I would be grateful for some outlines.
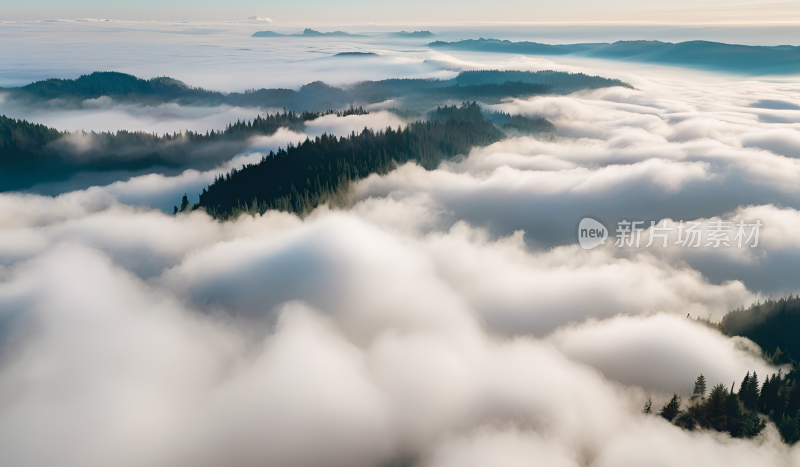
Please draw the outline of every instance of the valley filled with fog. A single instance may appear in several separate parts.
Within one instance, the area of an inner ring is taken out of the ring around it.
[[[404,38],[385,27],[353,29],[357,37],[249,37],[265,24],[65,23],[0,23],[0,39],[16,45],[0,51],[0,114],[65,132],[47,148],[69,155],[70,173],[30,181],[0,193],[0,464],[39,467],[280,465],[291,467],[454,466],[799,465],[800,452],[772,420],[752,439],[709,429],[683,429],[654,414],[677,393],[688,403],[698,374],[730,391],[755,370],[762,379],[792,366],[746,337],[713,327],[729,312],[800,291],[800,158],[800,86],[795,75],[748,75],[579,56],[541,56],[432,48],[431,40],[475,39],[498,29],[444,28],[432,38]],[[462,105],[462,99],[411,93],[379,102],[351,101],[364,112],[317,114],[290,128],[191,145],[148,163],[150,147],[127,153],[98,136],[102,132],[164,133],[222,131],[230,124],[284,111],[282,107],[121,99],[116,97],[22,99],[12,89],[50,78],[71,79],[97,71],[118,71],[146,80],[165,76],[227,96],[255,88],[301,90],[317,80],[346,91],[363,82],[397,79],[455,80],[470,70],[578,72],[610,81],[575,91],[552,87],[535,95],[476,100],[484,116],[544,117],[553,127],[526,133],[511,128],[427,168],[413,159],[348,179],[310,208],[207,212],[200,196],[217,178],[270,160],[269,153],[328,137],[414,128],[441,104]],[[741,221],[762,224],[757,246],[711,248],[676,245],[677,231],[647,247],[654,223]],[[578,222],[587,215],[603,222],[611,235],[605,245],[585,251],[578,243]],[[613,239],[619,220],[643,221],[641,247],[617,247]],[[560,42],[590,42],[607,33],[551,29],[538,32]],[[507,34],[512,40],[532,39],[520,28]],[[649,398],[655,413],[641,413]]]

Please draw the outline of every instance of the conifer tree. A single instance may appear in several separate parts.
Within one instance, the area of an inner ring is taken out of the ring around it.
[[[708,418],[708,422],[712,428],[718,431],[724,431],[727,427],[727,401],[728,391],[722,384],[718,384],[713,387],[705,404],[705,411]]]
[[[702,399],[705,397],[706,389],[706,381],[704,375],[700,374],[695,383],[693,392],[692,399]]]
[[[756,405],[759,397],[758,380],[757,372],[753,372],[752,375],[748,372],[741,384],[738,395],[745,408],[752,411],[756,410]]]
[[[675,392],[670,401],[663,406],[659,413],[659,415],[669,421],[673,421],[680,413],[681,397]]]
[[[783,415],[778,425],[779,430],[783,438],[786,443],[793,444],[799,440],[800,440],[800,410],[792,417],[785,413]]]
[[[186,212],[190,205],[187,194],[184,194],[183,198],[182,199],[180,208],[180,212]]]

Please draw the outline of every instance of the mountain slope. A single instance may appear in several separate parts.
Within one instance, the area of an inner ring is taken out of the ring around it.
[[[547,44],[531,42],[513,42],[506,40],[480,39],[451,42],[436,41],[429,44],[431,48],[499,53],[511,53],[533,55],[570,55],[617,60],[622,60],[681,66],[736,73],[751,74],[783,74],[800,72],[800,47],[790,46],[753,46],[730,44],[706,41],[691,41],[676,43],[653,41],[620,41],[612,43]]]

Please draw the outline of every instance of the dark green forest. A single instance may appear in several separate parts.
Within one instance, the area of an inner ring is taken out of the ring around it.
[[[246,149],[248,136],[273,134],[280,126],[300,132],[306,122],[332,112],[344,116],[365,110],[352,107],[355,102],[376,103],[392,99],[397,101],[393,111],[405,118],[416,118],[432,109],[466,101],[498,103],[511,98],[525,98],[537,95],[570,93],[576,90],[628,85],[620,81],[595,76],[549,71],[531,72],[484,70],[463,72],[451,80],[393,79],[359,82],[347,88],[333,87],[321,82],[310,83],[298,89],[260,89],[228,94],[189,86],[172,78],[161,77],[144,80],[128,74],[113,72],[97,72],[74,79],[49,79],[18,88],[0,89],[10,98],[31,106],[51,106],[55,98],[58,106],[79,108],[84,100],[108,96],[116,101],[152,105],[168,102],[183,105],[229,105],[284,109],[282,113],[262,116],[247,122],[238,121],[221,131],[212,130],[205,133],[188,131],[163,135],[129,131],[61,133],[55,130],[8,118],[2,121],[3,143],[0,158],[0,191],[28,189],[39,183],[67,180],[78,172],[99,171],[137,174],[156,168],[167,175],[188,168],[208,170]],[[489,116],[510,135],[542,133],[552,131],[554,127],[547,120],[515,116]],[[327,109],[348,109],[354,110],[334,111]]]
[[[538,84],[554,88],[565,94],[586,89],[595,89],[616,86],[631,88],[633,87],[629,84],[617,79],[610,79],[587,75],[583,73],[568,73],[546,70],[534,72],[526,71],[475,70],[462,72],[453,80],[461,86],[513,83]]]
[[[215,217],[225,219],[245,213],[257,214],[272,209],[287,211],[303,215],[323,203],[333,200],[345,190],[350,182],[362,179],[373,173],[385,174],[398,165],[412,161],[429,170],[437,167],[442,160],[460,154],[466,154],[473,146],[484,146],[500,140],[505,136],[500,129],[484,117],[479,106],[475,102],[458,106],[439,107],[433,112],[430,120],[411,123],[402,129],[389,128],[377,132],[367,129],[342,138],[326,135],[269,154],[258,163],[245,166],[218,178],[200,194],[199,203],[193,207],[204,209]]]
[[[777,364],[793,362],[793,356],[800,356],[800,296],[791,295],[777,300],[767,300],[753,305],[747,308],[742,308],[729,312],[719,324],[719,328],[726,334],[747,337],[769,353],[769,358]]]
[[[721,383],[713,386],[706,396],[706,380],[702,374],[697,378],[692,395],[687,403],[683,405],[681,396],[675,393],[669,401],[665,402],[657,414],[676,425],[688,430],[703,429],[725,432],[736,438],[751,438],[758,435],[766,427],[766,420],[774,421],[785,443],[793,444],[800,440],[800,388],[797,367],[784,376],[783,371],[767,376],[761,384],[756,372],[748,373],[739,384],[737,392],[735,381],[730,388]],[[648,400],[643,411],[646,415],[653,413],[652,401]]]
[[[326,115],[346,116],[368,114],[362,107],[342,111],[310,112],[297,113],[290,111],[274,114],[259,115],[251,121],[238,121],[228,125],[221,131],[210,130],[205,133],[187,131],[179,133],[159,135],[151,133],[122,131],[112,132],[60,132],[46,126],[0,116],[0,191],[23,189],[42,181],[63,180],[79,171],[132,171],[155,167],[180,169],[190,167],[200,170],[208,170],[246,149],[248,138],[261,135],[272,135],[281,127],[300,132],[305,129],[305,123]],[[92,145],[79,151],[70,142],[71,137],[86,138]]]
[[[38,150],[46,144],[63,136],[63,133],[40,124],[36,124],[21,120],[12,119],[5,116],[0,116],[0,161],[5,164],[24,163],[24,155]]]
[[[63,132],[22,120],[0,117],[0,191],[25,189],[42,182],[65,180],[79,172],[111,172],[158,171],[162,173],[178,173],[184,169],[209,170],[248,148],[249,138],[261,135],[272,135],[281,127],[299,132],[304,131],[306,123],[325,115],[347,116],[368,114],[364,108],[351,108],[343,111],[309,112],[297,113],[289,110],[282,113],[261,115],[252,120],[240,121],[227,125],[222,131],[211,130],[204,133],[189,131],[160,135],[142,132]],[[472,145],[489,144],[507,135],[542,134],[555,130],[550,122],[540,117],[513,116],[500,112],[483,115],[476,103],[462,108],[455,106],[441,107],[429,115],[436,128],[444,127],[449,131],[440,135],[423,135],[420,121],[411,125],[415,138],[420,136],[419,147],[408,149],[411,159],[395,154],[391,159],[401,163],[412,159],[426,167],[434,167],[444,157],[467,152]],[[317,175],[306,166],[295,166],[298,187],[303,186],[302,181]],[[371,174],[379,167],[362,161],[359,166]],[[369,154],[355,153],[353,157],[374,157]],[[399,150],[396,146],[386,146],[388,152]],[[75,137],[90,144],[75,144]],[[302,213],[292,203],[292,212]],[[378,138],[385,138],[384,132],[378,132]],[[436,151],[425,145],[438,145]],[[242,203],[253,198],[240,198]],[[334,190],[340,185],[336,182],[332,186]]]
[[[555,126],[549,121],[543,117],[530,117],[519,115],[512,115],[502,112],[496,112],[485,116],[491,121],[502,128],[508,135],[531,135],[551,132],[555,131]]]
[[[448,80],[416,79],[395,79],[359,82],[345,88],[333,87],[319,81],[307,84],[297,89],[254,89],[243,92],[223,93],[190,86],[173,78],[161,77],[144,80],[131,75],[115,72],[97,72],[74,79],[50,79],[33,83],[19,88],[0,89],[8,93],[11,98],[24,101],[29,105],[38,105],[57,98],[63,106],[79,106],[83,100],[108,96],[118,101],[153,105],[170,102],[186,105],[211,105],[258,106],[264,108],[280,108],[297,111],[320,111],[345,108],[351,105],[378,103],[393,99],[401,101],[400,107],[419,111],[450,103],[471,100],[494,103],[511,98],[520,98],[549,94],[567,94],[583,89],[593,89],[616,86],[631,86],[619,80],[586,75],[552,71],[532,72],[484,70],[462,72],[455,78]]]
[[[777,365],[790,365],[792,369],[785,375],[782,371],[768,376],[761,383],[756,372],[748,373],[740,384],[737,392],[735,382],[729,388],[723,384],[716,384],[706,397],[706,378],[701,374],[695,383],[693,394],[687,404],[683,405],[679,394],[674,394],[671,400],[663,405],[658,414],[677,425],[690,430],[700,428],[728,432],[734,437],[752,437],[763,431],[767,418],[776,424],[785,442],[792,444],[800,440],[800,382],[798,378],[800,366],[791,356],[800,354],[800,297],[791,295],[784,298],[757,303],[747,308],[741,308],[731,311],[718,323],[700,320],[705,324],[720,330],[726,335],[747,337],[763,349],[765,359]],[[650,401],[645,408],[645,413],[650,413],[654,410]]]
[[[63,137],[64,133],[42,125],[0,116],[0,187],[7,189],[13,189],[21,185],[25,186],[26,180],[19,180],[27,173],[34,169],[47,177],[55,168],[43,150],[46,145]]]

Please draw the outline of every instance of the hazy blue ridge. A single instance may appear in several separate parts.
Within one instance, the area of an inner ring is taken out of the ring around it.
[[[276,32],[269,30],[256,32],[250,37],[337,37],[364,37],[363,35],[350,33],[344,31],[322,32],[307,28],[302,33],[286,34]],[[387,33],[389,36],[407,38],[430,38],[434,36],[432,32],[424,30],[409,32],[403,31]]]
[[[410,32],[402,31],[389,34],[396,37],[413,38],[427,38],[432,37],[435,35],[430,31],[425,30],[416,31]]]
[[[266,31],[258,31],[254,33],[251,37],[286,37],[290,35],[278,33],[273,31],[268,30]]]
[[[282,34],[270,30],[264,31],[259,31],[253,34],[251,37],[364,37],[360,35],[348,33],[343,31],[323,32],[317,31],[306,27],[302,33],[292,34]]]
[[[9,97],[31,105],[47,105],[52,99],[60,99],[58,106],[79,108],[83,100],[108,96],[116,101],[152,105],[169,102],[184,105],[227,105],[248,107],[279,108],[298,111],[321,111],[346,108],[352,104],[377,103],[392,99],[399,100],[398,107],[414,110],[424,110],[444,104],[472,100],[488,103],[497,103],[510,98],[523,98],[547,94],[568,94],[580,90],[616,86],[630,86],[622,81],[577,73],[546,71],[537,72],[484,70],[462,72],[456,78],[448,80],[414,79],[392,79],[357,83],[346,89],[330,86],[320,81],[309,83],[297,89],[260,89],[243,92],[225,93],[193,87],[172,78],[162,77],[146,80],[119,72],[97,72],[74,79],[51,79],[40,81],[18,88],[8,88]]]
[[[372,52],[365,52],[349,51],[347,52],[340,52],[335,54],[334,56],[342,56],[346,57],[349,56],[353,57],[364,56],[376,56],[379,54]]]
[[[572,55],[617,60],[623,60],[670,65],[746,74],[784,74],[800,72],[800,47],[787,45],[779,46],[753,46],[729,44],[706,41],[691,41],[676,43],[653,41],[620,41],[612,43],[546,44],[532,42],[513,42],[506,40],[484,39],[449,42],[436,41],[429,44],[432,48],[500,53],[513,53],[535,55]]]

